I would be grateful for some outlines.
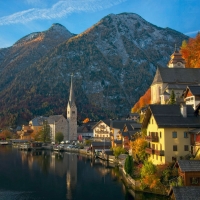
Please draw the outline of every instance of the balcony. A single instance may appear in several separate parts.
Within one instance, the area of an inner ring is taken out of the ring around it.
[[[150,142],[159,142],[159,137],[157,136],[146,136],[145,139]]]
[[[164,150],[154,150],[155,154],[156,155],[160,156],[164,156]]]
[[[146,148],[145,151],[147,154],[154,154],[154,152],[155,150],[151,148]]]

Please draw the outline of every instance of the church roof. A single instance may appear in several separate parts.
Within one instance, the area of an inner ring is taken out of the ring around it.
[[[73,81],[72,77],[74,76],[71,76],[71,84],[70,89],[69,102],[68,102],[70,106],[73,104],[75,104],[75,98],[73,85]]]
[[[200,68],[164,68],[158,67],[154,79],[152,83],[152,85],[159,83],[172,83],[189,85],[194,84],[200,83],[200,78],[199,80],[200,74]]]
[[[176,64],[174,63],[180,62],[184,64],[185,64],[185,59],[182,58],[182,54],[176,49],[175,51],[171,56],[171,58],[168,64],[168,65],[171,64]]]
[[[52,115],[47,118],[48,124],[53,124],[53,123],[58,121],[62,116],[63,118],[63,115]]]

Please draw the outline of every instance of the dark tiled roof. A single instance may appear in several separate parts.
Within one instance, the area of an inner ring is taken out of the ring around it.
[[[200,200],[200,187],[196,186],[187,186],[185,187],[174,187],[172,188],[174,195],[175,199],[178,200]]]
[[[149,120],[151,116],[152,115],[153,115],[159,128],[162,127],[179,127],[196,128],[200,128],[200,119],[194,115],[194,111],[191,105],[188,105],[186,106],[187,110],[187,117],[183,117],[180,110],[180,105],[158,105],[154,104],[156,105],[149,105],[149,107],[146,113],[144,120],[142,124],[143,128],[147,127],[148,125]]]
[[[189,130],[188,134],[189,133],[196,134],[200,134],[200,128],[195,129]]]
[[[200,83],[200,68],[157,68],[157,69],[152,85],[156,84],[157,83],[165,83],[190,84],[195,84]]]
[[[178,163],[178,165],[180,168],[182,172],[198,172],[196,171],[200,172],[200,160],[180,160],[176,162]]]
[[[108,126],[110,127],[111,123],[111,120],[109,119],[107,120],[100,120],[100,121],[95,123],[92,128],[93,129],[101,123],[103,122],[104,123]]]
[[[114,143],[118,144],[122,144],[122,140],[115,140]]]
[[[92,142],[92,146],[94,147],[98,147],[98,146],[102,147],[103,146],[107,146],[105,147],[111,146],[111,142]]]
[[[47,118],[48,124],[53,124],[53,123],[58,121],[63,115],[52,115]]]
[[[47,118],[47,117],[40,116],[38,117],[34,117],[36,118],[32,119],[32,125],[35,126],[42,126],[43,125],[43,121],[48,119]]]
[[[188,86],[188,88],[194,96],[200,96],[200,85],[190,85],[192,86]]]

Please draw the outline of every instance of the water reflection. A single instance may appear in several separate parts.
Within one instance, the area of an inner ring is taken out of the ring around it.
[[[120,173],[117,167],[110,163],[99,159],[91,159],[90,157],[66,152],[59,152],[43,151],[39,150],[35,151],[22,151],[9,147],[4,147],[0,146],[0,199],[12,200],[19,199],[27,199],[46,200],[44,199],[52,200],[56,199],[63,200],[103,200],[113,200],[133,200],[134,198],[127,191],[127,190],[121,181]],[[139,197],[134,199],[146,199],[143,194]],[[148,197],[147,199],[161,199],[153,197]]]

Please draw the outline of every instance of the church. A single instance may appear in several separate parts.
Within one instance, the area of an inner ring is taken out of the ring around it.
[[[23,139],[31,139],[31,134],[37,134],[42,128],[45,121],[47,122],[50,128],[50,138],[52,142],[55,142],[55,137],[56,133],[60,132],[62,133],[64,137],[64,141],[72,141],[77,140],[77,108],[75,103],[75,99],[73,85],[73,80],[71,75],[71,83],[69,95],[69,98],[67,106],[67,119],[62,115],[52,115],[48,117],[44,117],[42,116],[36,117],[30,121],[29,120],[29,124],[28,128],[30,129],[29,133],[30,131],[29,138],[28,136],[25,138],[25,133],[24,135],[25,130],[23,130]]]
[[[157,68],[157,70],[153,81],[151,85],[151,104],[167,104],[171,94],[172,90],[174,91],[176,99],[176,100],[180,99],[183,92],[187,87],[187,86],[194,85],[199,85],[200,83],[200,68],[185,68],[185,61],[182,57],[181,53],[176,48],[174,52],[172,55],[167,68],[161,67]]]

